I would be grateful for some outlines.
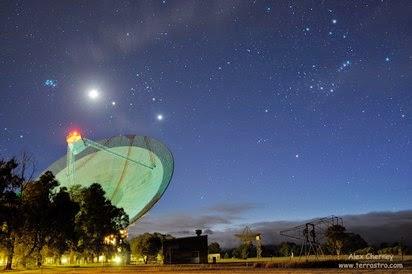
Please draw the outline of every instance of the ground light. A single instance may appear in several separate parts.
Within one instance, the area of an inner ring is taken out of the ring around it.
[[[68,262],[68,258],[64,256],[61,258],[61,263],[63,264],[67,264]]]
[[[117,255],[112,259],[114,263],[119,264],[122,262],[122,258],[118,255]]]

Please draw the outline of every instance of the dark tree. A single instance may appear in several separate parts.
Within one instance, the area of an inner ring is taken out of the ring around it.
[[[131,251],[135,256],[139,256],[143,258],[145,264],[149,261],[154,259],[157,256],[161,249],[162,245],[162,235],[161,237],[159,233],[152,234],[148,233],[144,233],[144,234],[138,236],[134,238],[130,241]]]
[[[279,245],[278,250],[279,254],[286,257],[288,256],[292,256],[292,254],[297,255],[299,255],[299,247],[296,243],[290,242],[283,242]]]
[[[129,220],[127,215],[122,208],[118,208],[112,205],[110,200],[105,198],[105,192],[99,184],[95,183],[86,188],[82,188],[79,193],[73,193],[78,196],[80,207],[80,211],[76,219],[76,231],[78,239],[78,243],[77,248],[87,257],[92,258],[100,255],[104,251],[108,249],[107,245],[104,241],[105,237],[113,235],[118,243],[121,238],[120,231],[128,227]]]
[[[368,247],[368,245],[366,241],[358,234],[350,233],[346,233],[346,234],[343,247],[343,252],[346,253],[351,253],[357,250],[360,250]]]
[[[78,203],[71,200],[70,195],[65,188],[61,188],[59,192],[54,196],[53,200],[53,204],[51,210],[51,216],[52,216],[50,225],[53,227],[51,234],[47,243],[48,248],[52,250],[60,265],[60,259],[63,253],[66,251],[75,249],[76,244],[77,246],[75,231],[75,218],[80,208]]]
[[[51,172],[47,170],[37,181],[26,183],[22,195],[22,215],[24,220],[18,232],[18,241],[24,251],[22,260],[24,266],[28,258],[33,257],[36,259],[36,264],[40,267],[42,260],[41,251],[53,234],[54,231],[58,229],[57,222],[52,221],[58,217],[53,214],[53,208],[54,190],[59,184]]]
[[[242,243],[240,246],[233,251],[233,256],[237,258],[246,259],[250,257],[256,257],[256,248],[250,243]]]
[[[208,249],[208,253],[211,254],[220,253],[221,251],[221,249],[219,243],[215,242],[213,242],[209,244]]]
[[[346,238],[345,227],[344,227],[340,225],[334,225],[330,227],[329,226],[325,234],[327,239],[327,243],[330,248],[339,256],[341,253]]]
[[[5,267],[6,270],[11,270],[14,253],[14,248],[16,236],[19,227],[22,220],[21,213],[21,190],[23,186],[23,180],[20,176],[16,175],[16,168],[19,166],[13,158],[12,160],[6,161],[0,160],[0,222],[1,226],[0,235],[1,244],[5,247],[7,260]]]
[[[87,188],[73,188],[73,193],[69,193],[66,188],[57,188],[59,184],[50,171],[45,172],[38,180],[25,182],[23,177],[32,177],[32,173],[27,164],[28,157],[24,157],[20,167],[14,159],[7,161],[0,160],[0,245],[6,252],[7,259],[5,269],[11,270],[14,256],[20,254],[23,266],[28,259],[34,258],[38,265],[42,265],[42,253],[53,254],[58,260],[63,253],[69,250],[82,251],[92,256],[99,255],[107,248],[116,249],[120,246],[127,252],[129,248],[120,231],[127,227],[129,220],[123,209],[113,206],[109,200],[104,197],[105,193],[99,184],[93,184]],[[118,245],[115,247],[104,242],[104,238],[110,235],[115,238]]]

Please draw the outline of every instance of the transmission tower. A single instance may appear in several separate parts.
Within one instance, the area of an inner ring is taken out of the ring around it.
[[[334,216],[330,216],[328,217],[321,218],[310,220],[309,222],[281,231],[280,230],[280,235],[290,238],[301,243],[300,253],[299,256],[301,257],[305,255],[306,259],[311,255],[315,255],[316,258],[323,256],[323,252],[321,246],[326,240],[326,232],[328,228],[335,225],[339,225],[343,226],[343,222],[342,218]]]
[[[241,234],[235,234],[235,236],[239,238],[242,242],[244,244],[254,244],[256,248],[257,256],[257,258],[261,258],[262,250],[261,240],[262,238],[261,233],[256,233],[251,231],[251,229],[247,226],[246,226]]]

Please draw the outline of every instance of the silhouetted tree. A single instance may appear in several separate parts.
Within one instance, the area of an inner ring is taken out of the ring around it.
[[[278,250],[279,254],[286,257],[288,256],[292,256],[292,254],[297,255],[299,255],[299,247],[296,243],[290,242],[283,242],[279,245]]]
[[[368,245],[366,241],[358,234],[350,233],[346,233],[344,240],[343,251],[343,253],[349,253],[366,248]]]
[[[53,200],[53,204],[51,208],[51,216],[52,216],[50,225],[54,228],[53,229],[50,234],[49,240],[47,243],[48,248],[53,251],[55,256],[60,264],[60,259],[63,253],[74,248],[76,244],[75,225],[75,218],[80,208],[78,203],[71,200],[70,195],[65,188],[61,188],[59,192],[54,196]]]
[[[49,171],[47,171],[36,181],[26,183],[23,191],[22,192],[22,213],[24,220],[18,232],[18,243],[24,247],[23,259],[23,264],[25,265],[27,259],[33,256],[36,260],[36,264],[40,267],[42,260],[41,250],[47,243],[56,228],[53,224],[53,218],[55,217],[52,213],[54,193],[55,188],[59,185],[53,174]]]
[[[246,259],[250,257],[256,257],[256,248],[250,243],[242,243],[240,246],[233,251],[233,256],[237,258]]]
[[[150,260],[157,256],[161,249],[162,245],[162,238],[161,234],[155,234],[145,233],[143,234],[138,236],[132,239],[130,242],[131,251],[133,255],[142,257],[144,261],[145,264]]]
[[[20,254],[23,264],[30,258],[36,259],[37,265],[41,265],[43,254],[54,255],[58,260],[63,253],[69,250],[73,250],[85,252],[91,255],[100,255],[107,245],[103,242],[105,237],[111,235],[116,238],[118,244],[116,247],[109,245],[113,249],[120,246],[126,253],[129,248],[119,232],[127,227],[129,220],[123,209],[113,206],[109,200],[104,197],[105,193],[99,184],[92,184],[89,188],[76,187],[69,193],[66,188],[58,189],[59,183],[51,172],[47,171],[35,181],[25,182],[24,177],[32,179],[34,165],[29,166],[30,157],[24,154],[20,163],[20,168],[17,161],[13,159],[8,161],[0,160],[0,247],[6,251],[6,262],[5,269],[11,270],[14,256]]]
[[[216,253],[220,253],[221,251],[221,249],[219,243],[215,242],[213,242],[209,244],[208,249],[208,253],[212,254]]]
[[[17,232],[23,219],[21,213],[21,190],[23,186],[23,180],[20,176],[16,174],[16,169],[18,165],[15,159],[7,161],[0,160],[0,223],[1,227],[0,232],[0,241],[6,252],[6,260],[5,270],[11,270],[14,253],[14,246]]]
[[[120,242],[121,236],[119,232],[128,226],[129,222],[128,216],[122,208],[118,208],[112,205],[110,200],[105,198],[105,192],[99,184],[95,183],[86,188],[81,188],[80,193],[74,193],[74,195],[80,195],[79,199],[80,211],[76,219],[76,231],[78,239],[78,243],[77,248],[84,253],[87,257],[92,258],[101,254],[107,246],[104,242],[104,238],[110,235],[114,235],[116,242]]]
[[[344,227],[340,225],[334,225],[327,228],[325,235],[327,239],[327,242],[328,246],[334,250],[338,256],[339,256],[344,245],[344,243],[346,238],[345,227]]]

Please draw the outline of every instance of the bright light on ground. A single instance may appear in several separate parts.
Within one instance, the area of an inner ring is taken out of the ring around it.
[[[68,262],[68,258],[66,257],[62,257],[61,260],[62,265],[63,264],[67,264]]]
[[[122,258],[120,256],[116,255],[113,259],[113,262],[117,263],[115,264],[120,264],[122,262]]]

